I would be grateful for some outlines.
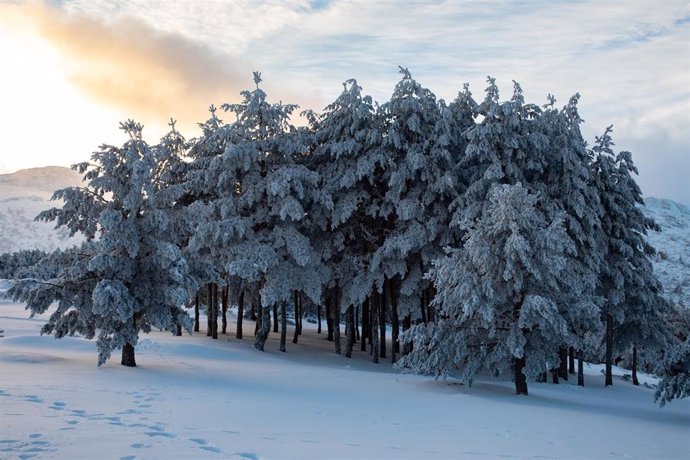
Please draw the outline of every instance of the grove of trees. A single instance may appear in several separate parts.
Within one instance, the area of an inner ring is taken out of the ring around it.
[[[612,384],[611,366],[616,358],[629,362],[635,382],[637,368],[651,369],[661,359],[666,377],[656,396],[663,402],[689,395],[687,341],[673,333],[668,320],[673,313],[663,298],[649,259],[655,250],[645,241],[646,230],[658,227],[641,212],[642,194],[634,179],[636,171],[630,152],[614,152],[610,127],[589,147],[581,134],[577,94],[560,108],[551,95],[544,106],[526,102],[517,82],[509,99],[502,102],[495,80],[489,77],[484,97],[476,100],[466,84],[451,103],[440,100],[403,68],[390,100],[378,105],[353,79],[344,83],[341,95],[321,112],[302,112],[308,123],[296,127],[297,105],[270,102],[261,87],[261,74],[254,73],[255,88],[242,92],[241,103],[212,106],[199,138],[188,140],[174,128],[154,146],[144,142],[141,125],[129,120],[121,126],[129,138],[122,146],[103,145],[88,161],[72,167],[84,175],[83,186],[58,190],[53,197],[65,203],[37,217],[86,236],[83,246],[50,254],[22,272],[9,293],[36,315],[58,302],[42,332],[60,337],[75,334],[97,339],[100,366],[119,348],[124,366],[134,366],[138,334],[155,328],[181,334],[182,329],[199,331],[199,308],[207,308],[207,334],[214,338],[226,331],[228,305],[238,305],[237,338],[242,338],[242,320],[246,315],[256,319],[255,348],[263,350],[272,327],[281,331],[280,349],[285,352],[287,316],[294,318],[296,343],[306,313],[324,315],[335,351],[351,357],[357,343],[375,360],[389,359],[403,370],[439,376],[453,375],[469,385],[478,376],[512,375],[517,394],[528,394],[528,380],[565,379],[578,372],[578,383],[584,386],[583,361],[606,362],[606,385]],[[184,307],[195,308],[194,323]]]

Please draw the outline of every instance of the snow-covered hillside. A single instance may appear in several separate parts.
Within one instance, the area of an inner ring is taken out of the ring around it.
[[[646,198],[645,202],[646,206],[645,213],[656,221],[662,228],[661,232],[650,231],[647,239],[658,251],[654,264],[655,272],[662,283],[664,290],[664,295],[675,304],[681,304],[686,308],[690,308],[690,207],[666,199]]]
[[[35,222],[34,219],[38,213],[60,204],[49,201],[53,193],[57,189],[81,184],[81,176],[68,168],[55,166],[27,169],[18,171],[12,174],[6,174],[0,175],[0,253],[12,252],[24,249],[39,249],[48,251],[71,246],[80,240],[68,237],[68,233],[63,229],[54,230],[54,223]]]

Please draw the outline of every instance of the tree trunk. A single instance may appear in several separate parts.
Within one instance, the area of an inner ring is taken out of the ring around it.
[[[199,294],[197,293],[195,297],[195,301],[194,320],[194,332],[199,332],[200,328],[199,319],[200,315],[199,308]]]
[[[122,349],[121,364],[128,367],[136,367],[135,355],[135,351],[134,346],[128,342],[123,345]],[[138,331],[137,326],[137,322],[136,317],[132,317],[132,323],[133,329],[135,333]]]
[[[255,323],[255,328],[254,332],[255,338],[259,334],[259,330],[263,319],[263,315],[262,311],[263,311],[261,304],[256,302],[254,296],[252,298],[252,315],[256,318]],[[270,310],[269,312],[269,323],[270,321]],[[268,329],[270,332],[270,323]]]
[[[427,306],[427,322],[435,322],[435,313],[434,308],[431,302],[432,302],[434,295],[434,288],[433,284],[428,286],[426,290],[427,292],[426,298]]]
[[[371,306],[371,348],[372,360],[375,364],[379,362],[379,338],[380,336],[378,332],[379,322],[379,316],[378,312],[379,308],[380,298],[378,293],[376,287],[373,287],[370,308]]]
[[[382,289],[382,293],[380,294],[379,309],[379,323],[380,345],[379,343],[380,351],[380,357],[384,359],[386,358],[386,353],[387,349],[386,342],[386,323],[387,297],[387,289],[388,281],[384,279],[384,283]]]
[[[211,337],[213,328],[212,324],[213,320],[213,301],[212,303],[213,296],[213,292],[212,283],[207,284],[207,299],[206,303],[207,323],[207,337]]]
[[[426,296],[426,289],[422,289],[420,299],[421,320],[425,325],[428,321],[427,322]]]
[[[295,325],[293,339],[293,343],[296,344],[298,343],[299,329],[299,325],[300,307],[298,299],[298,294],[296,290],[294,293],[294,311]]]
[[[574,375],[576,373],[575,364],[575,352],[574,347],[571,346],[569,349],[569,373]]]
[[[213,285],[212,308],[213,313],[212,326],[212,339],[218,339],[218,327],[219,307],[218,290],[218,286],[215,282]]]
[[[398,298],[398,285],[395,277],[389,281],[390,293],[389,295],[391,308],[392,335],[391,354],[391,362],[396,363],[396,353],[400,353],[399,337],[400,327],[397,302]]]
[[[359,325],[360,320],[359,316],[360,312],[360,308],[358,304],[355,309],[354,316],[355,337],[355,342],[360,341],[361,339]]]
[[[339,287],[337,283],[333,291],[332,309],[333,315],[332,322],[333,320],[333,337],[335,348],[335,354],[341,355],[340,325],[340,296]]]
[[[133,346],[129,343],[125,343],[122,348],[121,365],[129,367],[136,367],[135,354],[135,350]]]
[[[352,355],[352,351],[354,346],[355,338],[355,330],[354,309],[351,304],[346,311],[346,331],[345,329],[346,337],[346,357],[350,358]]]
[[[278,314],[278,305],[274,304],[272,309],[273,311],[273,332],[277,333],[279,331]]]
[[[634,385],[639,385],[639,382],[637,374],[637,350],[636,346],[633,346],[632,355],[632,381]]]
[[[559,373],[558,369],[555,368],[551,370],[552,376],[552,383],[555,384],[559,384]]]
[[[229,300],[229,287],[225,286],[222,291],[222,334],[227,334],[227,315]]]
[[[606,316],[606,335],[605,339],[606,343],[605,362],[605,386],[612,386],[612,359],[613,337],[613,319],[612,315],[608,314]]]
[[[243,327],[244,304],[245,297],[243,288],[241,289],[239,294],[238,301],[237,325],[236,330],[236,338],[241,340],[243,333],[242,325]]]
[[[524,356],[520,358],[515,358],[514,373],[515,371],[514,379],[515,383],[516,395],[528,395],[527,379],[523,371],[525,364],[525,358]]]
[[[286,352],[286,340],[287,330],[286,301],[281,301],[281,317],[280,340],[280,352]]]
[[[578,350],[578,369],[577,374],[578,386],[584,386],[584,365],[583,352],[582,350]]]
[[[321,334],[322,333],[321,316],[321,306],[320,303],[317,307],[317,334]]]
[[[329,292],[328,292],[325,299],[327,328],[327,341],[333,341],[333,333],[332,306],[332,302],[331,297]]]
[[[264,351],[264,346],[266,342],[270,332],[271,328],[271,307],[260,307],[261,314],[261,318],[260,327],[256,334],[255,341],[255,348],[260,351]]]
[[[560,347],[559,348],[560,364],[559,371],[559,377],[566,381],[568,380],[568,361],[567,348],[564,346]]]
[[[302,305],[302,295],[299,291],[297,294],[297,303],[299,306],[299,313],[297,316],[297,335],[302,335],[302,320],[304,316],[304,305]]]
[[[411,319],[409,313],[408,315],[404,317],[402,322],[403,332],[408,331],[411,327]],[[403,343],[402,354],[405,355],[409,354],[412,350],[413,345],[412,342],[407,341]]]
[[[361,326],[362,330],[361,335],[360,350],[364,352],[367,350],[367,339],[369,336],[369,327],[368,323],[369,315],[369,298],[366,298],[362,304],[361,317]]]

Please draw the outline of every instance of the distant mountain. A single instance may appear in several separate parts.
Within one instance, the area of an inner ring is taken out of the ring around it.
[[[0,174],[0,253],[17,251],[23,249],[39,249],[47,251],[72,246],[80,242],[81,238],[68,238],[68,232],[64,229],[54,230],[54,223],[34,222],[34,219],[40,212],[60,205],[60,203],[49,201],[54,191],[61,188],[79,185],[81,181],[81,176],[69,168],[54,166],[21,170],[11,174]]]
[[[661,232],[649,231],[648,240],[658,251],[654,261],[654,269],[664,288],[664,295],[675,304],[690,308],[690,207],[667,199],[645,198],[645,214],[655,220],[662,228]]]

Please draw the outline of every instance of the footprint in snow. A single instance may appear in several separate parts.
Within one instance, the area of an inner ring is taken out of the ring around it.
[[[53,402],[51,406],[49,406],[50,409],[57,410],[64,410],[66,405],[66,403],[59,401],[55,401],[57,402]]]
[[[177,435],[163,431],[149,431],[151,432],[146,432],[144,433],[150,437],[164,437],[172,439],[177,437]]]
[[[43,402],[43,399],[35,395],[27,395],[25,398],[26,402],[41,403]]]
[[[261,457],[257,454],[253,453],[242,452],[244,453],[237,453],[233,454],[236,455],[242,458],[250,460],[259,460],[260,458]]]

